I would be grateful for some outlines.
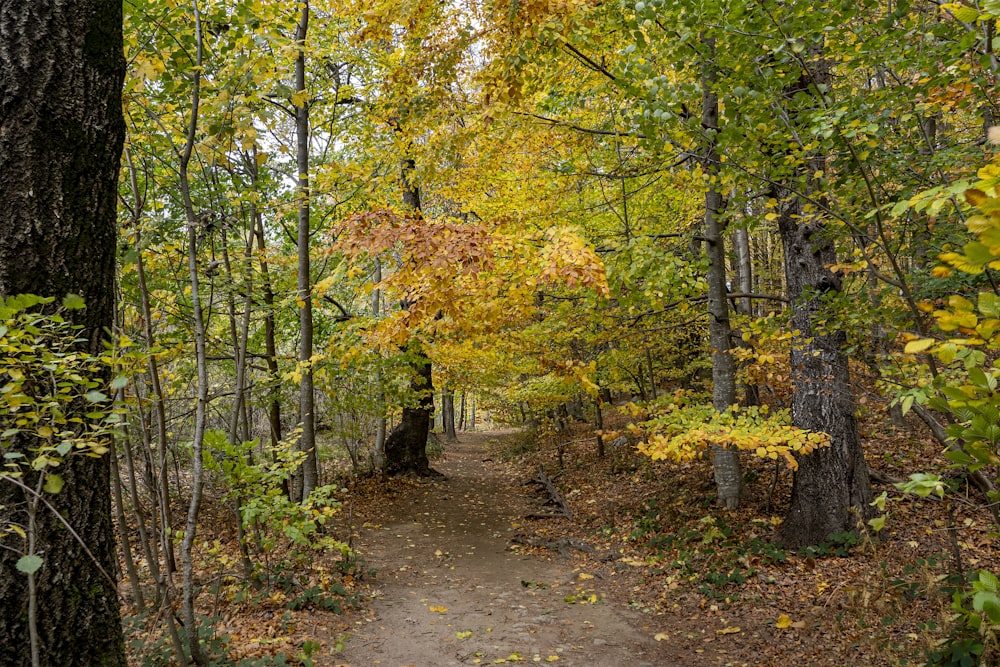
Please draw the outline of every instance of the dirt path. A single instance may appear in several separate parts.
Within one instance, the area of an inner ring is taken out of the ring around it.
[[[356,623],[341,658],[352,667],[377,664],[385,667],[490,664],[506,661],[549,662],[560,665],[643,666],[696,664],[687,656],[678,655],[677,648],[653,640],[656,631],[641,614],[603,599],[601,579],[574,568],[572,559],[555,556],[550,560],[510,550],[510,539],[524,522],[523,516],[539,509],[529,489],[503,474],[501,467],[485,460],[487,442],[498,434],[463,434],[460,443],[448,447],[445,459],[434,465],[448,480],[417,483],[391,500],[381,513],[381,524],[364,527],[356,546],[378,572],[377,599],[371,602],[373,615]]]

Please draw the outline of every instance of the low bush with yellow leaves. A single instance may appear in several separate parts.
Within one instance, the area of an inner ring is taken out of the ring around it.
[[[774,410],[766,406],[732,407],[724,412],[717,412],[709,402],[699,402],[697,395],[680,391],[662,398],[655,403],[647,406],[630,405],[628,409],[634,418],[639,419],[628,428],[643,439],[638,446],[639,451],[654,460],[690,461],[700,458],[710,446],[715,445],[747,451],[763,459],[782,460],[794,471],[799,466],[795,455],[807,455],[817,448],[829,445],[830,441],[828,434],[800,429],[791,425],[791,416],[789,410]]]

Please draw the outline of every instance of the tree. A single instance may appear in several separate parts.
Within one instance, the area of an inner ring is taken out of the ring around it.
[[[426,356],[418,339],[414,337],[408,342],[406,347],[412,372],[411,388],[417,399],[416,406],[404,406],[400,423],[387,435],[384,448],[386,472],[390,474],[415,474],[421,476],[434,476],[440,474],[430,468],[426,450],[427,441],[433,424],[433,384],[431,360]],[[410,158],[404,158],[401,162],[401,179],[404,207],[419,218],[422,210],[419,189],[414,180],[415,162]],[[404,300],[404,309],[409,307],[409,300]]]
[[[87,308],[74,311],[74,323],[80,326],[80,347],[93,354],[102,353],[105,332],[113,324],[115,275],[117,180],[125,129],[120,105],[125,66],[122,50],[122,4],[113,0],[54,0],[47,2],[0,1],[0,138],[0,211],[0,293],[5,297],[21,293],[60,297],[72,293],[84,297]],[[126,665],[114,574],[116,566],[109,486],[110,456],[66,456],[59,466],[64,486],[50,501],[72,530],[51,512],[43,511],[37,517],[36,550],[45,560],[35,575],[36,619],[28,618],[28,578],[15,569],[20,549],[0,548],[0,662],[4,665]],[[27,497],[7,479],[0,483],[0,510],[4,523],[21,522]],[[5,451],[30,452],[31,440],[4,441]],[[36,642],[29,626],[37,622]]]
[[[874,514],[869,476],[858,431],[847,356],[844,351],[847,336],[843,328],[824,323],[824,306],[842,290],[841,278],[830,268],[837,263],[836,248],[817,200],[822,204],[823,192],[814,175],[825,169],[824,155],[806,153],[795,174],[773,194],[778,203],[778,225],[783,245],[786,282],[791,308],[791,327],[797,334],[791,350],[792,417],[795,427],[830,434],[831,445],[802,458],[794,478],[791,501],[781,531],[783,541],[790,546],[816,545],[832,534],[851,531]],[[829,72],[820,47],[814,47],[809,61],[802,60],[802,74],[789,88],[786,96],[808,106],[821,97],[829,82]],[[807,108],[790,113],[792,120]]]
[[[705,52],[702,77],[702,126],[705,130],[703,168],[709,181],[705,193],[704,232],[707,240],[706,247],[709,262],[708,281],[709,334],[712,358],[713,406],[718,412],[725,412],[736,403],[736,374],[735,361],[730,351],[732,335],[727,290],[724,238],[724,225],[720,220],[724,204],[718,181],[720,162],[715,140],[719,129],[719,101],[715,88],[717,77],[714,70],[715,40],[713,35],[706,33],[702,38],[701,44]],[[743,493],[743,475],[738,451],[716,444],[713,448],[713,465],[719,500],[729,509],[737,508]]]
[[[299,361],[301,372],[299,406],[302,431],[299,447],[306,455],[301,468],[301,479],[296,483],[301,485],[301,494],[297,489],[292,492],[303,500],[307,499],[318,483],[318,458],[315,439],[315,406],[313,362],[313,318],[310,279],[310,198],[309,159],[310,106],[306,92],[306,42],[309,23],[309,4],[307,0],[301,4],[300,20],[295,31],[297,54],[295,65],[295,82],[296,94],[305,97],[297,102],[293,97],[295,108],[298,214],[297,236],[298,258],[298,294],[300,313],[300,332]]]

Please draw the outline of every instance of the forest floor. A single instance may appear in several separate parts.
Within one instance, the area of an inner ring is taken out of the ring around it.
[[[434,465],[447,479],[430,481],[410,481],[394,489],[360,533],[355,546],[379,570],[373,598],[347,641],[342,659],[353,667],[365,665],[462,665],[518,661],[555,662],[566,665],[646,665],[695,664],[668,642],[657,642],[651,618],[610,599],[603,589],[605,581],[583,563],[556,555],[524,553],[513,542],[531,528],[525,516],[539,510],[538,503],[517,472],[492,460],[487,446],[499,433],[464,433]]]
[[[464,433],[433,465],[448,477],[444,481],[388,480],[383,487],[357,487],[353,513],[356,524],[363,506],[364,524],[353,545],[379,573],[369,585],[373,598],[356,617],[337,664],[403,666],[550,661],[568,665],[924,665],[928,652],[951,633],[950,581],[974,568],[998,568],[996,526],[973,492],[956,494],[951,504],[902,496],[889,484],[875,484],[875,495],[889,491],[887,527],[874,539],[834,541],[800,553],[784,550],[774,542],[792,475],[764,461],[747,461],[747,475],[757,479],[743,508],[729,513],[713,504],[714,490],[709,463],[653,464],[626,446],[599,459],[589,425],[577,424],[576,430],[539,439],[531,432]],[[941,456],[937,444],[915,431],[893,431],[882,424],[865,434],[870,465],[896,479],[932,469]],[[543,489],[529,483],[541,468],[554,480],[573,512],[573,518],[527,518],[554,512]]]
[[[462,665],[543,662],[567,665],[843,666],[924,665],[928,652],[952,633],[950,592],[970,569],[1000,570],[996,528],[981,499],[964,486],[946,501],[905,497],[888,484],[875,484],[875,495],[888,491],[887,526],[875,537],[840,536],[798,554],[774,542],[791,485],[791,473],[759,459],[745,462],[750,492],[742,508],[731,513],[715,505],[710,463],[652,463],[625,444],[598,458],[592,429],[582,422],[564,433],[541,436],[529,431],[463,433],[432,464],[445,479],[367,478],[344,482],[335,534],[350,541],[358,560],[344,583],[357,605],[334,615],[312,606],[289,612],[278,595],[266,604],[224,605],[216,631],[228,635],[233,658],[285,654],[291,664],[334,667]],[[901,479],[914,472],[941,471],[939,446],[916,431],[891,431],[881,422],[863,432],[869,464],[883,474]],[[543,488],[530,482],[543,469],[563,495],[573,517],[557,516]],[[612,414],[605,428],[615,428]]]

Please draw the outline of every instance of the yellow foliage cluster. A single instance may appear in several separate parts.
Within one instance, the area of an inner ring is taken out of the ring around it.
[[[941,332],[953,333],[953,337],[941,340],[908,336],[904,350],[906,354],[933,353],[947,365],[964,349],[984,346],[990,350],[1000,346],[1000,297],[992,290],[978,293],[974,302],[958,294],[949,295],[946,306],[936,308],[930,304],[921,304],[923,310],[931,311]],[[975,187],[964,190],[965,200],[980,212],[965,219],[965,226],[977,239],[965,244],[959,253],[954,251],[942,253],[939,258],[944,264],[931,271],[937,278],[949,277],[955,269],[967,274],[978,274],[989,268],[1000,268],[1000,161],[995,161],[977,171],[979,179]],[[923,205],[917,198],[908,203],[914,206]]]
[[[715,445],[747,451],[763,459],[782,460],[794,471],[798,466],[796,455],[807,455],[816,449],[830,444],[829,434],[809,431],[792,426],[788,410],[771,411],[767,406],[733,407],[720,414],[708,403],[688,403],[685,396],[679,402],[671,401],[666,405],[653,410],[646,421],[630,425],[629,429],[644,437],[638,447],[639,451],[654,460],[692,461],[701,457],[709,447]]]

